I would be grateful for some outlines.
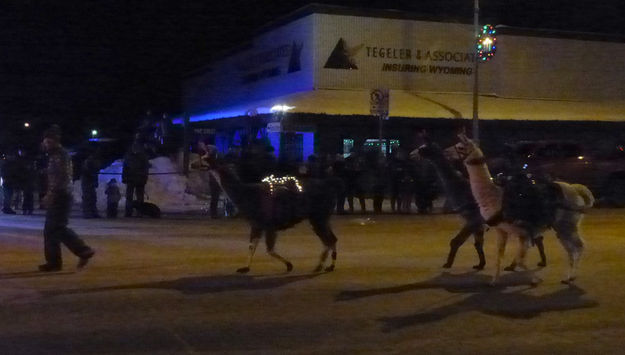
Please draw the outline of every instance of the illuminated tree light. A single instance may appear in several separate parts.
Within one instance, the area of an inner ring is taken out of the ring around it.
[[[481,32],[478,36],[476,45],[477,53],[478,58],[484,62],[489,60],[493,58],[496,51],[496,43],[497,41],[495,28],[491,25],[484,25]]]

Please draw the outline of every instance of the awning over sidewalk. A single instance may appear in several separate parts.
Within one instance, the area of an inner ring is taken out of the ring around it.
[[[538,120],[601,121],[625,121],[625,102],[619,101],[602,102],[517,98],[504,98],[491,95],[479,95],[479,119]],[[191,121],[200,121],[239,116],[270,113],[280,106],[290,108],[288,112],[340,115],[368,115],[370,107],[368,90],[344,90],[318,89],[245,104],[191,117]],[[472,118],[473,100],[471,93],[432,93],[391,90],[389,117],[442,118]]]

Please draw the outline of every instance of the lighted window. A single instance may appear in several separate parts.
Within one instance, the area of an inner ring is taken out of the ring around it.
[[[394,139],[386,140],[388,139],[383,139],[381,143],[382,148],[382,152],[386,155],[390,154],[395,150],[399,148],[400,144],[400,140]],[[367,139],[364,144],[365,150],[380,150],[380,139]],[[390,150],[388,149],[390,144]]]
[[[351,153],[354,146],[354,140],[352,139],[343,139],[343,154],[345,158],[349,156]]]

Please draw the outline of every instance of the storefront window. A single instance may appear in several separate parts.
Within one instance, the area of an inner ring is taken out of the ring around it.
[[[381,143],[382,145],[382,152],[386,155],[391,154],[394,150],[398,149],[400,144],[400,140],[396,139],[392,139],[388,140],[384,138]],[[373,150],[380,150],[380,139],[367,139],[364,144],[364,149],[368,151]],[[390,150],[388,147],[390,142]]]
[[[354,140],[352,139],[343,139],[343,156],[346,158],[350,155],[354,146]]]

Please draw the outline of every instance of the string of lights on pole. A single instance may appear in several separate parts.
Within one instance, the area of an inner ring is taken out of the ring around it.
[[[476,46],[478,59],[479,58],[483,63],[493,58],[495,54],[496,50],[496,44],[497,40],[496,35],[496,29],[491,25],[484,25],[481,31],[478,35]]]

